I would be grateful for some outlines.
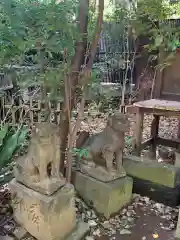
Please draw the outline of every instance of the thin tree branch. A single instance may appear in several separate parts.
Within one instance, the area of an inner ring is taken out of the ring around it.
[[[97,23],[96,27],[94,40],[93,40],[91,49],[90,56],[89,60],[87,64],[83,70],[81,75],[79,75],[83,80],[81,83],[82,96],[81,98],[80,107],[75,125],[73,131],[69,133],[68,149],[67,158],[68,164],[66,178],[67,176],[67,181],[70,182],[71,181],[72,163],[72,149],[74,142],[75,142],[77,133],[80,126],[81,121],[83,116],[84,110],[85,101],[86,87],[89,80],[90,74],[95,56],[96,55],[96,51],[100,36],[103,21],[104,1],[105,0],[99,0],[98,15]],[[84,54],[84,63],[86,63],[86,59]],[[72,119],[69,119],[69,124],[71,124],[70,121]]]

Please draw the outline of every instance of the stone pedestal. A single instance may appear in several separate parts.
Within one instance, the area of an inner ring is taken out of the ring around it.
[[[88,203],[93,203],[93,206],[97,212],[104,215],[107,219],[112,215],[118,212],[120,209],[131,201],[133,183],[132,178],[126,177],[120,178],[110,182],[102,182],[82,173],[78,171],[73,171],[73,182],[76,189],[80,196]]]
[[[59,151],[60,142],[59,129],[57,125],[45,122],[43,123],[36,123],[33,129],[28,152],[17,160],[14,168],[15,178],[9,183],[12,195],[12,205],[14,212],[14,217],[18,224],[26,230],[30,234],[39,240],[67,240],[71,239],[78,240],[82,238],[88,229],[87,225],[80,222],[76,223],[76,215],[74,188],[72,184],[66,184],[66,181],[60,172],[61,161],[60,156],[60,149]]]
[[[15,167],[14,168],[14,173],[15,177],[18,182],[22,183],[28,187],[35,190],[36,191],[46,195],[50,195],[52,194],[65,184],[65,179],[54,177],[47,178],[39,182],[33,181],[34,176],[26,176],[25,173],[26,173],[25,170],[23,174],[21,174],[23,168],[21,164],[24,160],[22,156],[17,162]]]
[[[81,239],[87,230],[87,226],[83,226],[83,231],[81,225],[76,225],[76,216],[74,200],[74,188],[72,184],[67,184],[63,187],[50,196],[45,195],[28,188],[14,179],[9,183],[13,198],[12,203],[14,211],[14,216],[16,221],[23,227],[33,236],[39,240],[56,240],[73,239],[70,234],[76,235],[76,231],[79,234],[76,239]],[[81,230],[78,228],[81,227]]]
[[[168,187],[173,188],[180,184],[180,168],[178,168],[172,165],[168,164],[161,164],[156,161],[147,161],[149,160],[142,161],[143,159],[133,156],[127,156],[123,158],[123,166],[127,174],[127,175],[141,179],[149,181]]]
[[[147,196],[151,199],[169,206],[174,207],[180,204],[180,168],[169,164],[159,163],[151,161],[141,158],[133,156],[126,156],[123,160],[123,166],[127,174],[128,175],[133,178],[133,192],[141,195],[142,196]]]

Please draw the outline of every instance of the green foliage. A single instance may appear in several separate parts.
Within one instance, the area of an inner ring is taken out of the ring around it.
[[[30,73],[27,71],[18,75],[18,82],[21,87],[27,87],[30,83],[40,85],[48,89],[49,97],[54,100],[60,100],[62,97],[62,86],[64,79],[64,63],[61,58],[60,61],[55,58],[53,54],[59,54],[62,59],[65,48],[67,53],[66,59],[67,71],[69,71],[68,65],[69,66],[72,56],[74,53],[74,48],[76,40],[80,37],[77,28],[76,16],[78,4],[78,0],[71,0],[61,1],[57,4],[55,0],[48,1],[32,0],[2,0],[0,3],[0,15],[1,19],[0,24],[0,65],[9,64],[23,65],[24,63],[25,53],[35,49],[36,53],[33,57],[33,60],[39,70]]]
[[[73,148],[72,151],[72,152],[75,156],[79,156],[80,158],[84,157],[88,157],[88,150],[86,149]]]
[[[156,50],[162,47],[171,57],[168,56],[164,64],[167,65],[171,64],[170,60],[172,56],[176,52],[176,48],[180,46],[180,27],[173,26],[172,22],[166,20],[173,18],[171,17],[176,16],[180,16],[180,3],[172,4],[171,5],[165,0],[137,0],[137,7],[133,6],[129,9],[126,8],[120,5],[116,7],[112,14],[108,17],[111,21],[113,20],[118,23],[123,21],[125,30],[128,26],[132,26],[135,31],[134,38],[141,36],[149,37],[150,43],[143,47],[153,55],[157,54]],[[113,33],[117,34],[117,30]]]
[[[135,10],[136,17],[133,18],[135,19],[133,23],[136,29],[138,35],[141,34],[149,36],[151,40],[151,44],[148,45],[150,51],[155,50],[160,47],[162,47],[168,52],[173,52],[176,50],[177,42],[179,42],[180,32],[180,28],[178,27],[173,26],[171,22],[167,21],[167,19],[170,19],[176,13],[177,13],[175,6],[173,7],[166,2],[168,1],[160,0],[162,1],[156,0],[140,0],[138,4],[138,7],[136,11]]]
[[[128,136],[130,135],[126,136],[125,137],[125,143],[129,148],[132,144],[132,140],[133,140],[132,136]]]
[[[38,50],[38,54],[37,59],[41,64],[46,64],[46,59],[44,52],[48,53],[51,57],[51,52],[62,52],[66,47],[70,55],[73,53],[74,39],[76,39],[77,30],[76,28],[76,24],[73,23],[73,17],[75,17],[76,9],[77,2],[71,0],[63,1],[58,4],[57,5],[55,0],[45,3],[37,0],[37,1],[26,0],[22,1],[14,0],[2,0],[0,4],[0,12],[1,18],[0,31],[0,35],[1,49],[0,47],[1,60],[3,57],[7,61],[20,60],[25,51],[34,48]]]
[[[23,145],[27,136],[28,132],[28,128],[24,127],[20,128],[17,130],[13,129],[15,128],[10,127],[7,125],[3,126],[2,125],[0,132],[0,171],[10,163],[11,163],[14,155]]]
[[[94,31],[96,27],[97,16],[96,9],[96,5],[91,3],[90,1],[89,13],[88,18],[88,43],[90,44],[92,42],[94,35]]]

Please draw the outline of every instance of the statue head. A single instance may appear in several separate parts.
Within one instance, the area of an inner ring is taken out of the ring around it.
[[[109,116],[107,125],[113,129],[114,130],[118,132],[124,132],[128,131],[128,130],[130,126],[129,120],[128,119],[128,115],[118,112],[113,115],[114,116]]]
[[[34,138],[40,142],[46,143],[50,142],[52,137],[56,135],[57,135],[58,131],[58,127],[55,124],[44,122],[40,123],[36,123],[33,128],[32,134],[32,138]]]

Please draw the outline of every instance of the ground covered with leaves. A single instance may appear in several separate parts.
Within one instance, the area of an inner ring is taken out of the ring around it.
[[[111,218],[112,219],[107,220],[102,216],[97,215],[95,211],[91,208],[86,205],[80,198],[76,197],[76,204],[77,220],[82,220],[88,224],[90,228],[90,232],[85,238],[85,240],[131,240],[135,239],[148,240],[156,239],[163,240],[170,240],[174,239],[174,234],[177,222],[178,212],[178,208],[172,208],[159,203],[154,202],[147,197],[142,197],[136,194],[133,194],[133,198],[131,203],[127,207],[122,209],[116,216]],[[1,199],[2,204],[0,218],[0,230],[1,234],[0,239],[3,240],[14,240],[22,238],[15,238],[13,235],[14,232],[16,236],[23,236],[22,240],[36,240],[24,231],[24,229],[19,228],[15,223],[12,217],[12,212],[9,206],[9,193],[6,187],[1,191],[2,196],[5,198],[6,202]],[[19,232],[17,233],[17,228]]]
[[[148,240],[156,239],[163,240],[169,240],[174,239],[174,232],[177,222],[178,208],[171,208],[159,203],[152,201],[147,197],[142,197],[138,195],[133,195],[133,199],[131,204],[122,210],[114,217],[107,221],[101,216],[99,216],[80,199],[76,196],[76,204],[77,218],[82,219],[90,225],[90,234],[84,239],[89,240],[97,239],[102,240],[116,239],[131,240],[137,239]],[[12,236],[6,236],[12,234],[16,228],[15,222],[13,221],[12,212],[10,205],[10,193],[7,185],[4,185],[0,190],[0,240],[13,240]],[[92,134],[99,132],[106,126],[107,115],[104,115],[97,117],[88,116],[81,124],[81,130],[89,131]],[[175,138],[177,133],[177,125],[178,123],[176,118],[162,118],[160,122],[160,137]],[[125,154],[129,154],[132,149],[132,142],[134,115],[130,116],[131,123],[131,127],[129,131],[126,135],[126,143]],[[145,116],[143,138],[146,139],[149,137],[150,131],[150,125],[152,120],[152,116],[149,115]],[[23,239],[33,240],[32,236],[27,236]]]
[[[131,204],[127,207],[123,209],[114,217],[107,221],[101,217],[96,216],[95,212],[87,207],[80,199],[76,198],[77,212],[77,216],[82,219],[89,224],[91,230],[89,235],[84,239],[89,240],[98,239],[104,240],[109,239],[113,240],[117,239],[130,240],[136,239],[149,240],[154,239],[169,240],[174,239],[174,230],[176,226],[177,219],[178,209],[169,207],[159,203],[154,202],[147,197],[142,197],[133,193],[133,200]]]

